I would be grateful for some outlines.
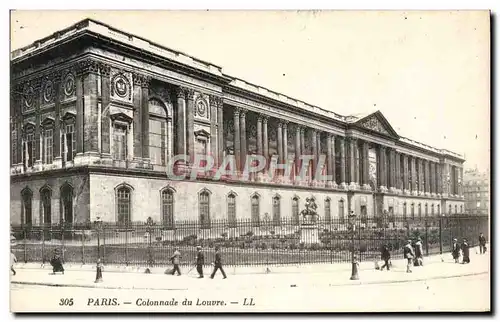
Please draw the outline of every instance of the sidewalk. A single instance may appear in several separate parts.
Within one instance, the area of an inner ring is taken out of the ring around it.
[[[180,276],[163,275],[164,268],[156,268],[152,270],[152,274],[143,274],[145,268],[131,268],[121,272],[119,267],[105,267],[102,283],[94,283],[95,275],[95,267],[70,266],[66,267],[65,275],[50,275],[51,269],[49,264],[43,268],[27,265],[16,266],[17,276],[11,276],[11,283],[16,284],[114,289],[188,290],[193,288],[199,290],[207,289],[230,290],[301,287],[325,287],[345,285],[375,284],[396,283],[482,274],[486,274],[490,271],[489,254],[483,255],[477,255],[475,249],[471,249],[471,263],[466,265],[454,264],[450,254],[432,256],[425,258],[423,267],[413,267],[413,273],[407,273],[404,259],[393,260],[393,268],[389,271],[374,270],[374,264],[368,262],[360,264],[359,275],[359,281],[350,281],[351,269],[351,264],[318,264],[303,266],[269,267],[270,272],[265,274],[266,267],[239,268],[227,267],[226,271],[228,278],[223,280],[219,271],[214,280],[210,280],[211,267],[205,267],[205,279],[198,279],[195,268],[188,274],[190,268],[184,267],[181,270],[184,275]]]

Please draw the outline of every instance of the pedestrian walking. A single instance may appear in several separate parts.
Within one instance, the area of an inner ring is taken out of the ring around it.
[[[101,283],[102,281],[102,277],[103,265],[100,258],[98,258],[96,265],[96,277],[94,283]]]
[[[486,253],[486,239],[483,234],[484,233],[480,233],[479,240],[480,255]]]
[[[59,249],[56,248],[54,251],[54,254],[50,261],[50,265],[51,264],[53,268],[53,273],[51,274],[55,274],[57,272],[61,272],[64,276],[64,269],[60,253]]]
[[[223,276],[223,279],[226,279],[227,277],[223,269],[222,264],[222,257],[221,253],[220,248],[219,246],[216,246],[215,251],[215,258],[214,269],[211,275],[212,280],[213,279],[218,269],[219,270],[220,270]]]
[[[175,275],[176,271],[177,272],[179,277],[182,274],[179,267],[181,255],[179,248],[175,248],[175,250],[173,254],[170,258],[173,264],[173,269],[171,275]]]
[[[415,256],[414,251],[411,244],[413,242],[410,240],[408,240],[406,245],[405,245],[403,250],[404,258],[407,259],[407,273],[411,273],[411,267],[413,259]]]
[[[202,247],[201,246],[197,246],[196,265],[197,273],[198,271],[199,277],[197,278],[204,278],[203,270],[204,260],[204,255],[202,251]]]
[[[460,247],[458,243],[456,238],[453,239],[452,250],[452,256],[455,261],[455,263],[459,263],[460,249]]]
[[[381,272],[384,268],[385,267],[387,267],[387,270],[390,270],[390,259],[391,257],[389,249],[387,245],[385,245],[382,247],[381,254],[381,258],[384,262],[384,265],[380,268]]]
[[[418,237],[417,241],[415,244],[415,261],[414,266],[423,266],[423,248],[422,241],[420,237]]]
[[[468,246],[467,239],[464,238],[461,246],[463,257],[462,264],[466,264],[470,263],[469,244]]]
[[[14,264],[17,263],[17,258],[13,252],[11,252],[10,255],[10,268],[13,273],[14,277],[16,274],[16,272],[14,268]]]

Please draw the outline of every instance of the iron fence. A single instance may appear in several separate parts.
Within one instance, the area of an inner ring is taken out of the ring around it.
[[[170,257],[176,247],[180,249],[185,264],[193,264],[198,244],[203,247],[207,264],[214,260],[215,246],[221,246],[225,265],[272,265],[349,262],[353,248],[361,261],[373,260],[380,257],[380,247],[387,244],[394,259],[402,256],[402,248],[406,240],[421,237],[426,255],[450,252],[453,238],[462,239],[467,238],[471,246],[477,246],[480,231],[488,238],[488,230],[489,224],[487,216],[462,216],[448,217],[427,217],[413,220],[401,217],[379,218],[354,218],[355,229],[352,230],[351,222],[337,218],[330,220],[319,220],[312,223],[305,223],[286,218],[277,220],[255,222],[251,220],[213,220],[208,227],[196,221],[177,221],[164,226],[155,222],[120,225],[108,223],[90,223],[82,225],[15,226],[11,228],[15,240],[11,247],[20,262],[48,262],[55,249],[60,249],[65,263],[94,264],[99,256],[104,264],[140,266],[164,266],[170,264]]]

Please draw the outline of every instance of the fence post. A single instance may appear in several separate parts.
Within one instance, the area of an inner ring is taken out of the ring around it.
[[[425,238],[426,252],[426,256],[429,256],[429,247],[428,230],[428,218],[426,215],[425,220]]]
[[[82,228],[82,232],[81,236],[82,240],[82,265],[86,264],[85,263],[85,230],[86,229]]]
[[[128,249],[128,223],[126,223],[125,230],[125,263],[127,267],[129,262]]]
[[[24,262],[27,263],[27,228],[25,228],[23,229],[24,241]]]
[[[106,248],[105,237],[106,235],[105,231],[105,227],[103,224],[102,231],[103,231],[102,238],[102,242],[103,254],[101,260],[103,265],[105,265],[106,251],[105,252]]]
[[[65,227],[64,222],[61,227],[61,246],[62,250],[61,248],[62,254],[62,262],[65,263],[65,255],[64,238],[64,225]]]
[[[439,242],[440,254],[444,253],[443,252],[443,237],[442,233],[443,217],[441,216],[439,216]]]
[[[42,242],[42,263],[45,264],[45,228],[43,223],[42,226],[41,232]]]

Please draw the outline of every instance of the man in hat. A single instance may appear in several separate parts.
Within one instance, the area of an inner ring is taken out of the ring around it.
[[[381,252],[381,258],[384,262],[384,265],[380,268],[381,272],[384,268],[385,267],[387,267],[387,270],[390,270],[390,266],[389,262],[391,257],[390,253],[389,248],[387,245],[383,245]]]
[[[227,277],[222,267],[222,258],[219,246],[216,246],[215,251],[215,258],[214,269],[210,277],[213,279],[218,269],[220,269],[221,272],[223,276],[223,279],[226,279]]]
[[[455,238],[453,239],[452,250],[452,256],[455,261],[455,263],[459,263],[460,247],[458,244],[457,239]]]
[[[418,237],[417,241],[415,244],[415,259],[416,265],[414,266],[422,266],[423,264],[423,247],[421,237]]]
[[[204,259],[204,255],[202,252],[202,248],[201,246],[197,246],[196,264],[196,268],[199,275],[199,278],[204,278],[203,271]]]
[[[414,257],[414,253],[413,249],[411,245],[412,241],[410,240],[409,239],[404,247],[403,252],[404,258],[408,259],[407,260],[407,273],[411,273],[412,272],[410,268]]]
[[[180,262],[181,254],[178,247],[176,247],[174,252],[170,259],[172,259],[171,260],[173,264],[173,269],[171,274],[174,275],[177,271],[179,277],[181,274],[179,266]]]
[[[465,237],[461,246],[463,257],[462,263],[465,264],[466,264],[470,263],[469,250],[469,246]]]
[[[484,254],[486,251],[486,239],[482,232],[481,234],[480,232],[479,241],[480,254]]]
[[[60,273],[64,274],[64,269],[60,253],[59,249],[55,248],[57,249],[54,249],[54,254],[51,260],[50,259],[50,264],[51,264],[53,268],[53,273],[51,274],[55,274],[57,272],[62,272]]]

